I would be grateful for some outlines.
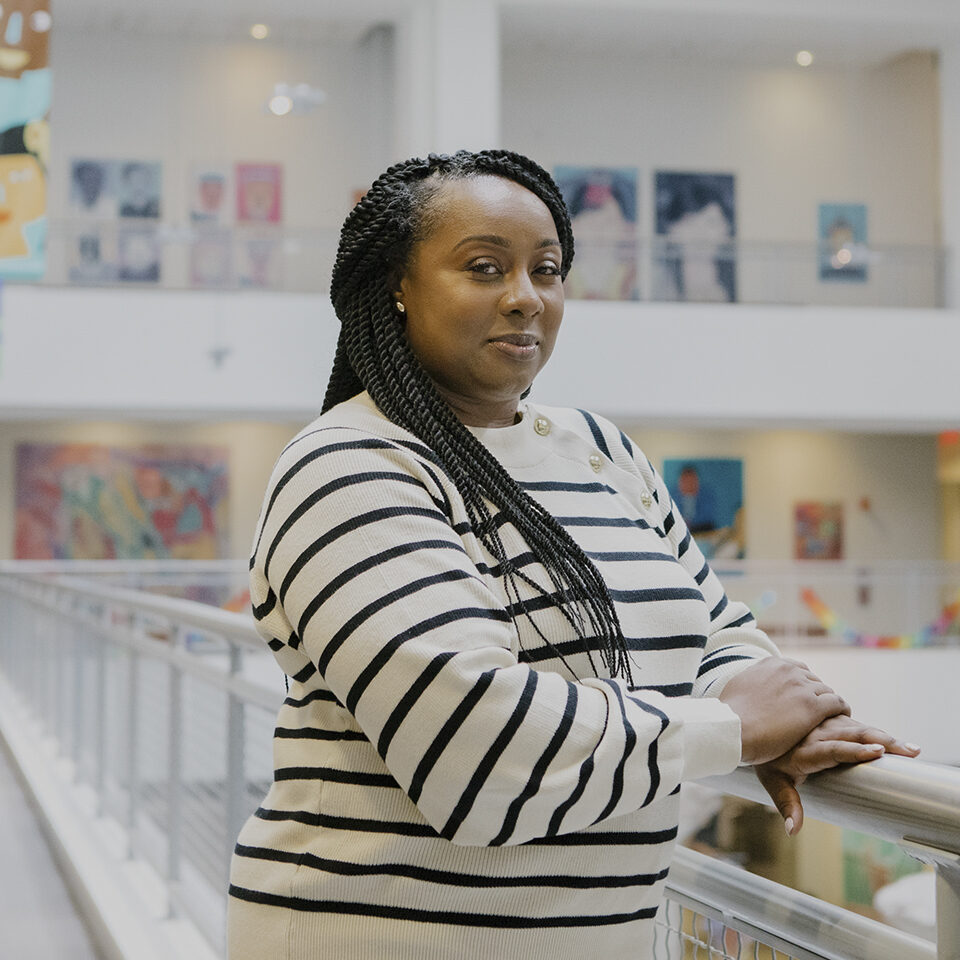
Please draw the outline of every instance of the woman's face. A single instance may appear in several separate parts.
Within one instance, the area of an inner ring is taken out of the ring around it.
[[[405,307],[406,332],[411,347],[440,392],[465,424],[484,427],[513,424],[520,398],[550,356],[562,318],[564,297],[561,276],[561,250],[554,221],[546,205],[532,192],[509,180],[490,175],[443,183],[433,199],[432,232],[414,246],[396,297]]]

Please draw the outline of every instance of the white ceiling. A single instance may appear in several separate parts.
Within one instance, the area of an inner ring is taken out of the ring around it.
[[[914,49],[931,49],[960,36],[960,0],[551,0],[500,0],[505,50],[514,57],[527,48],[555,50],[560,54],[575,50],[612,54],[715,59],[768,64],[788,62],[798,49],[811,49],[823,65],[878,63]],[[123,32],[128,31],[243,38],[254,21],[270,24],[275,41],[355,42],[376,25],[400,19],[416,0],[71,0],[54,5],[55,20],[65,29]],[[471,3],[482,17],[484,0],[433,0],[437,2]]]

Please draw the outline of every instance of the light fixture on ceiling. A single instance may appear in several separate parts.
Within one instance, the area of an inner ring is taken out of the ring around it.
[[[266,24],[260,23],[256,23],[250,29],[250,36],[257,40],[262,40],[267,38],[270,32],[269,28]]]
[[[801,50],[796,54],[795,59],[797,64],[802,67],[808,67],[814,62],[814,56],[809,50]]]
[[[265,110],[275,116],[280,117],[291,115],[304,115],[313,111],[326,100],[326,93],[322,90],[312,87],[306,83],[294,84],[276,83],[272,94],[265,104]]]

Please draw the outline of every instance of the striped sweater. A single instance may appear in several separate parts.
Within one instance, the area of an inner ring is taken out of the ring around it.
[[[728,600],[650,463],[614,425],[582,411],[526,405],[520,424],[473,431],[514,478],[562,524],[598,566],[616,606],[633,664],[633,687],[604,675],[600,658],[583,653],[566,618],[541,592],[521,583],[521,596],[508,596],[494,560],[474,534],[458,491],[423,442],[384,418],[364,393],[317,419],[286,447],[272,476],[259,522],[251,571],[251,596],[259,628],[291,682],[275,733],[275,783],[240,835],[231,872],[230,953],[232,960],[508,958],[645,958],[676,835],[680,782],[732,770],[740,758],[739,719],[716,696],[731,676],[775,650],[743,605]],[[550,581],[513,526],[498,515],[502,543],[525,575],[546,588]],[[510,617],[517,600],[526,600],[530,617]]]

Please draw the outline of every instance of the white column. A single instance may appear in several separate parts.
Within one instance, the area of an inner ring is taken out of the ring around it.
[[[941,242],[946,249],[945,268],[945,306],[952,309],[960,309],[960,44],[941,48],[939,62],[940,102],[940,173],[941,195]]]
[[[476,149],[499,146],[500,140],[500,31],[499,0],[417,0],[396,25],[395,65],[396,73],[396,124],[394,142],[397,159],[434,152],[451,152],[461,148]]]

